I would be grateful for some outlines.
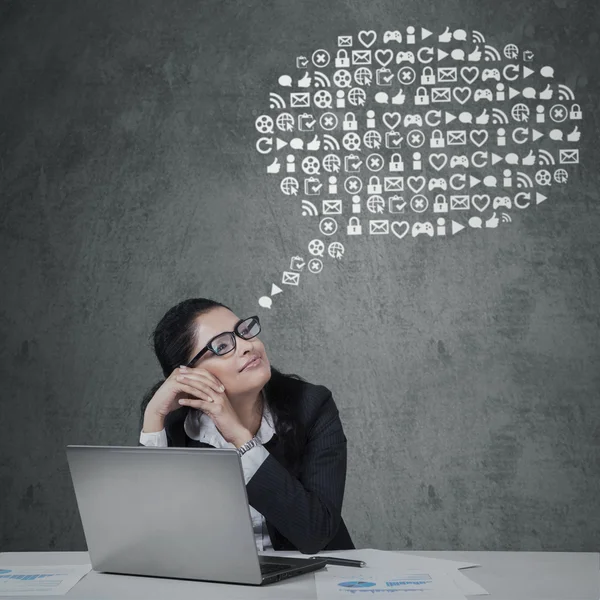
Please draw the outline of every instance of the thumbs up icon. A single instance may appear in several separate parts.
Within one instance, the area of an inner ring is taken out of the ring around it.
[[[476,62],[480,61],[482,57],[482,53],[479,49],[479,46],[476,46],[474,50],[470,53],[468,54],[467,59],[468,61],[472,62]]]
[[[400,105],[404,104],[406,97],[402,89],[400,89],[397,95],[393,96],[391,100],[392,104],[396,105]]]
[[[318,135],[314,135],[314,139],[307,143],[306,148],[307,150],[314,151],[319,150],[321,143],[319,139],[318,140]]]
[[[450,42],[452,39],[452,34],[448,26],[445,30],[442,34],[441,33],[438,37],[439,42]]]
[[[581,136],[581,132],[579,130],[577,125],[576,125],[573,131],[567,135],[567,141],[572,142],[577,142],[579,141]]]
[[[274,161],[269,165],[267,167],[267,173],[270,174],[276,174],[280,172],[281,164],[278,159],[277,156]]]
[[[547,84],[546,88],[542,91],[539,94],[539,99],[542,100],[549,100],[552,98],[553,94],[553,90],[550,84]]]
[[[312,78],[310,77],[308,72],[306,72],[302,78],[298,81],[298,87],[301,88],[306,88],[310,87]]]
[[[488,228],[494,228],[498,227],[499,221],[499,220],[496,216],[496,212],[494,212],[491,218],[486,221],[485,222],[485,227]]]
[[[488,124],[490,117],[487,111],[487,109],[484,109],[481,114],[477,116],[475,120],[476,124],[484,125]]]

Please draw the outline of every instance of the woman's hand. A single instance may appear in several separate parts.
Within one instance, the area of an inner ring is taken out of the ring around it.
[[[252,438],[252,434],[244,427],[226,395],[224,386],[217,378],[205,369],[201,368],[187,368],[175,376],[176,382],[183,386],[193,397],[185,397],[176,399],[180,405],[187,405],[200,410],[208,415],[213,421],[225,440],[238,447]]]

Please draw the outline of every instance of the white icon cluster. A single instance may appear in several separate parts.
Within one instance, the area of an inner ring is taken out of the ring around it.
[[[570,169],[579,163],[581,108],[569,86],[555,82],[552,66],[534,67],[534,53],[509,43],[499,52],[479,31],[447,30],[438,35],[426,29],[409,26],[403,31],[359,31],[356,36],[339,35],[335,50],[317,49],[309,56],[297,56],[294,73],[279,76],[277,91],[269,94],[270,113],[256,117],[256,151],[271,158],[265,172],[280,177],[279,188],[283,196],[292,200],[301,217],[318,220],[319,238],[312,239],[306,248],[310,257],[292,256],[280,282],[285,285],[299,285],[301,272],[321,273],[325,256],[338,261],[344,256],[346,237],[392,235],[394,239],[452,236],[467,228],[496,228],[512,221],[514,213],[545,201],[551,186],[567,183]],[[271,308],[271,297],[261,297],[260,306]],[[271,296],[283,290],[272,285]]]

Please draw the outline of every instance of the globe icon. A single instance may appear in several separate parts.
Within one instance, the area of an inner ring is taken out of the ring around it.
[[[504,49],[504,53],[505,57],[512,60],[518,58],[519,51],[517,46],[513,44],[507,44]]]

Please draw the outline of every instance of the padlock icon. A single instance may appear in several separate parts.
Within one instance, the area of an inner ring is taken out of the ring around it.
[[[369,195],[374,194],[382,194],[382,186],[380,180],[378,176],[370,176],[367,191]]]
[[[443,194],[439,194],[435,196],[433,207],[433,213],[447,213],[449,209],[448,206],[448,202],[446,198]]]
[[[345,116],[343,123],[343,131],[356,131],[358,127],[358,123],[354,114],[348,111]]]
[[[348,53],[346,49],[339,49],[335,61],[335,68],[346,68],[350,67],[350,61]]]
[[[444,138],[443,133],[440,129],[433,129],[430,140],[430,148],[445,148],[445,142]]]
[[[570,115],[570,119],[573,120],[581,120],[582,118],[582,112],[579,104],[573,104],[571,108]]]
[[[415,97],[415,105],[428,105],[429,103],[429,96],[425,87],[418,87],[417,90]]]
[[[358,217],[350,217],[347,228],[347,235],[362,235],[362,227],[360,221]]]
[[[423,68],[421,76],[421,85],[435,85],[436,81],[434,73],[433,68],[429,66]]]
[[[391,157],[389,167],[389,172],[402,172],[404,169],[404,167],[401,155],[398,153],[394,153]]]

